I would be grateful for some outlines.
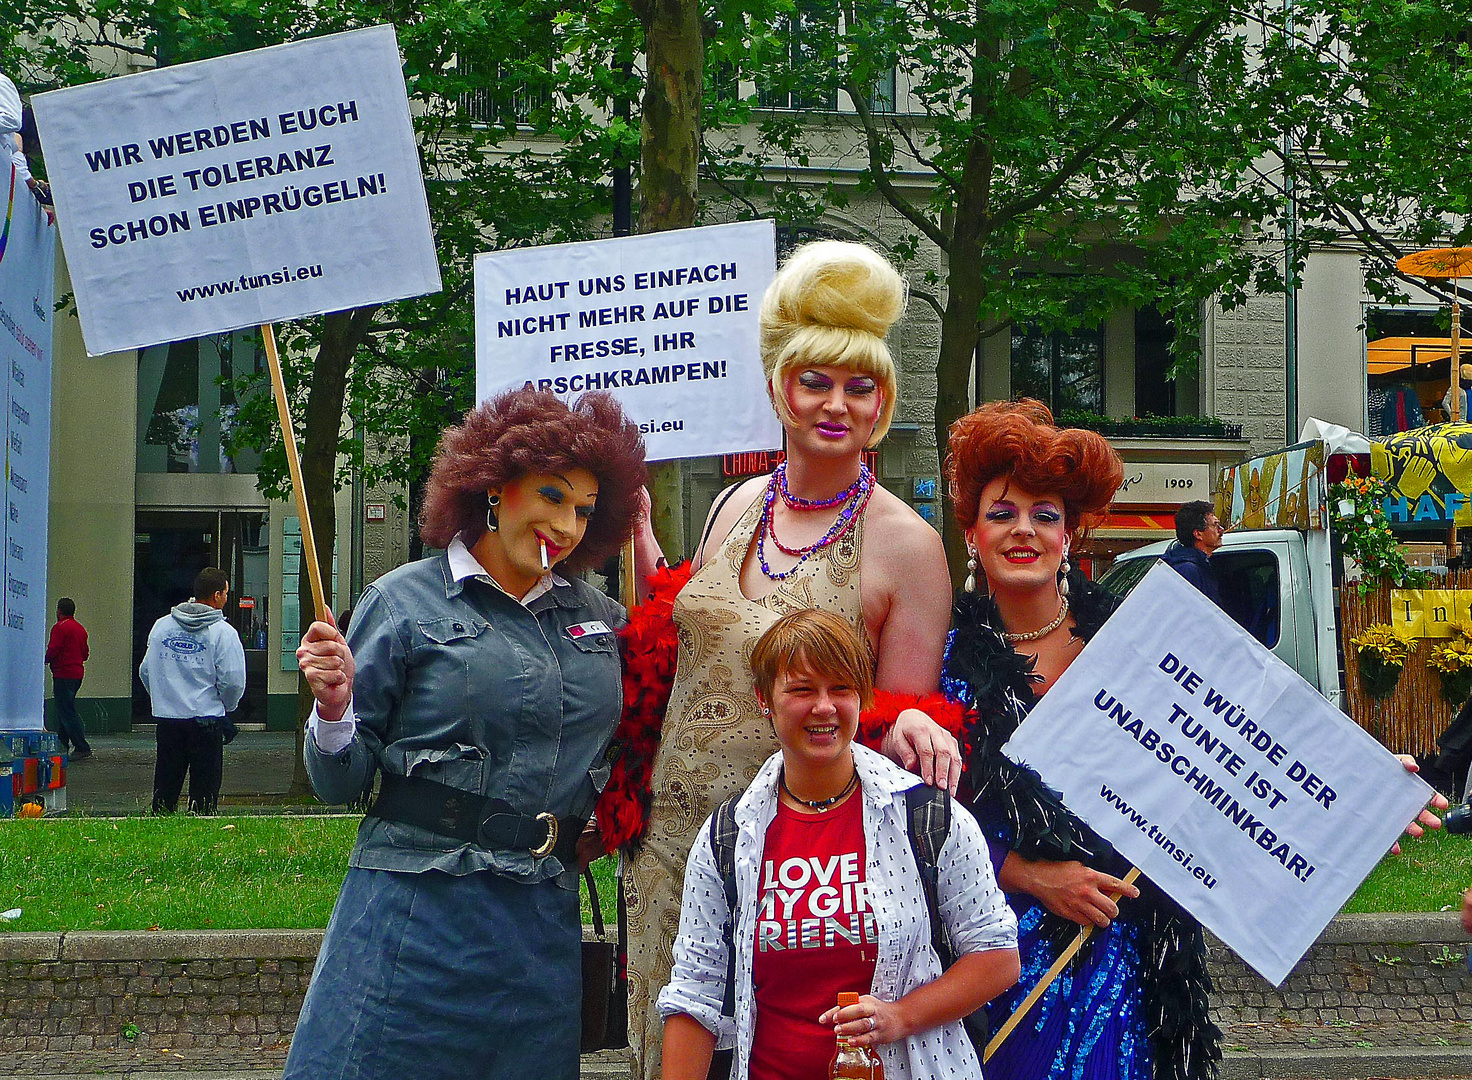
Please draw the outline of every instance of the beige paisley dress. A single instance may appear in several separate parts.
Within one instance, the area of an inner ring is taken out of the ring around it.
[[[846,536],[816,553],[770,595],[756,602],[740,591],[740,572],[761,520],[762,499],[760,495],[737,522],[724,544],[679,593],[673,609],[678,632],[677,669],[651,782],[653,799],[648,831],[640,851],[626,868],[624,883],[629,941],[629,1035],[634,1077],[655,1080],[660,1074],[663,1023],[653,1004],[671,975],[673,941],[677,935],[686,859],[700,827],[721,801],[745,789],[778,746],[771,724],[760,715],[748,662],[758,637],[782,615],[799,609],[822,608],[846,617],[864,634],[859,572],[863,516]]]

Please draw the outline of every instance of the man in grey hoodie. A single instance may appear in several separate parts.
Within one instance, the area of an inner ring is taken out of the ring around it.
[[[245,689],[245,656],[237,631],[224,621],[223,610],[229,594],[229,581],[221,570],[207,566],[195,579],[193,600],[177,605],[153,626],[138,674],[151,699],[156,726],[157,753],[152,807],[155,813],[175,812],[187,771],[189,778],[188,810],[197,813],[212,813],[218,802],[223,767],[223,726],[227,713],[235,709]]]

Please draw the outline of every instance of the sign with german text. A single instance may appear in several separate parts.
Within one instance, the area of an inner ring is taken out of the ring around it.
[[[97,355],[439,291],[439,271],[394,28],[380,26],[96,82],[36,96],[34,103],[87,350]]]
[[[51,613],[47,605],[47,575],[55,245],[56,235],[23,182],[18,182],[7,155],[0,169],[0,205],[4,218],[0,233],[0,369],[4,374],[4,497],[0,501],[0,574],[4,588],[0,598],[0,730],[42,729],[45,682],[44,657]]]
[[[774,222],[763,220],[588,242],[509,250],[477,256],[475,269],[478,401],[528,383],[567,397],[594,389],[611,392],[644,433],[649,460],[719,455],[781,446],[783,433],[771,406],[759,356],[758,308],[775,272]]]
[[[1072,810],[1268,980],[1278,985],[1433,794],[1427,785],[1169,567],[1157,564],[1054,685],[1003,749],[1008,756],[1037,770]]]

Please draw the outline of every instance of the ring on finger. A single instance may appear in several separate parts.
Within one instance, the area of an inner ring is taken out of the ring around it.
[[[875,1017],[871,1014],[868,1018],[868,1031],[870,1032],[874,1031],[877,1025]]]

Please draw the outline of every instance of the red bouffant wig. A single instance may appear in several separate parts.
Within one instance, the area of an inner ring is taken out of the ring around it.
[[[994,478],[1005,476],[1029,493],[1057,495],[1063,500],[1067,528],[1076,536],[1095,521],[1112,499],[1124,478],[1121,458],[1105,438],[1089,430],[1056,428],[1048,406],[1032,398],[1013,402],[988,402],[955,422],[950,429],[946,471],[958,522],[964,530],[973,527],[978,517],[981,492]]]
[[[564,472],[581,466],[598,480],[596,503],[583,540],[560,565],[571,572],[602,564],[632,535],[639,506],[639,490],[646,480],[645,448],[637,425],[627,419],[611,394],[587,392],[570,406],[551,393],[532,389],[509,390],[472,410],[461,425],[446,429],[438,446],[419,523],[424,542],[443,549],[458,533],[469,547],[485,533],[488,492],[528,473]]]

